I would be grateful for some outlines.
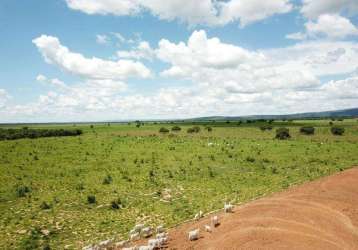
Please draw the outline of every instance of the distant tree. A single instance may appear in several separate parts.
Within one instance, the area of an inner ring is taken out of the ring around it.
[[[276,139],[285,140],[285,139],[289,139],[291,137],[289,133],[289,129],[285,128],[278,128],[276,131]]]
[[[302,134],[309,135],[313,135],[315,131],[315,128],[314,127],[310,127],[306,126],[307,127],[301,127],[300,129],[300,133]]]
[[[167,128],[163,127],[162,126],[159,130],[159,132],[165,134],[165,133],[169,133],[169,130]]]
[[[174,128],[173,126],[171,130],[175,132],[177,132],[181,131],[181,128],[178,126],[174,126]]]
[[[89,195],[88,194],[87,199],[88,204],[92,204],[96,203],[96,197],[93,195]]]
[[[271,130],[274,128],[270,125],[266,124],[264,125],[263,125],[259,127],[262,131]]]
[[[339,127],[336,126],[332,127],[331,128],[331,133],[334,135],[338,135],[340,136],[344,134],[345,130],[343,127]]]
[[[212,132],[213,128],[212,130],[212,127],[206,127],[206,129],[208,132]]]

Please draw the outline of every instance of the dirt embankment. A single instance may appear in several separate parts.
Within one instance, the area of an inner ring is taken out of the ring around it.
[[[279,249],[326,249],[358,249],[358,167],[316,181],[292,188],[284,192],[275,194],[269,197],[263,198],[235,208],[234,213],[228,214],[218,213],[221,222],[220,226],[214,228],[212,233],[204,232],[204,225],[210,224],[210,216],[199,221],[182,225],[169,231],[170,239],[168,249]],[[200,227],[200,240],[188,242],[188,232]]]

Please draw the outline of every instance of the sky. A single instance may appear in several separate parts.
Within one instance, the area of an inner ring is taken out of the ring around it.
[[[39,122],[70,122],[161,119],[180,119],[205,116],[238,116],[262,114],[282,114],[333,110],[358,107],[358,0],[350,0],[165,0],[0,0],[0,123]]]

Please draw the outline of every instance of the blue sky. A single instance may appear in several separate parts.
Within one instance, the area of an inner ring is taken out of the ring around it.
[[[227,115],[274,114],[358,107],[358,3],[354,0],[304,0],[300,1],[272,0],[265,3],[257,0],[232,0],[226,1],[204,0],[199,5],[187,0],[175,0],[163,2],[158,0],[53,0],[49,1],[29,0],[1,0],[0,8],[0,122],[98,121],[102,120],[182,118],[209,115]]]

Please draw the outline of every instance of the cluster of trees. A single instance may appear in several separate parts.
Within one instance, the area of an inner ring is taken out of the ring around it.
[[[187,129],[187,133],[199,133],[201,129],[200,128],[199,126],[195,126],[191,128],[189,128]]]
[[[1,129],[0,127],[0,140],[14,140],[24,138],[29,138],[34,139],[32,138],[49,137],[70,136],[75,136],[83,134],[82,130],[78,129],[69,130],[61,129],[30,129],[27,127],[25,127],[21,129]]]

